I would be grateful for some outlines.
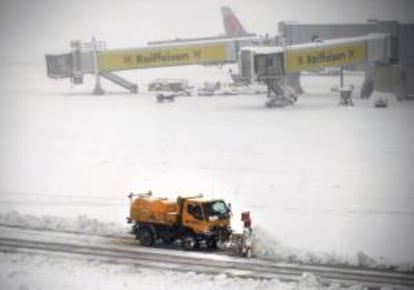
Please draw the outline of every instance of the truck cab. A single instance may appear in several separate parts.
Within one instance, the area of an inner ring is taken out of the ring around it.
[[[186,199],[183,204],[182,217],[182,226],[190,228],[197,234],[203,234],[210,233],[215,234],[219,230],[226,228],[230,226],[230,218],[231,212],[229,208],[224,201],[220,200],[205,201],[190,199]]]
[[[230,209],[223,200],[206,200],[187,198],[182,201],[181,212],[180,227],[183,231],[182,238],[182,244],[184,248],[191,249],[203,245],[208,248],[215,248],[218,241],[227,241],[231,233],[230,222],[231,211]]]

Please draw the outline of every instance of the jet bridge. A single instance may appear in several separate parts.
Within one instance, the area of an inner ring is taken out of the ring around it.
[[[132,93],[136,93],[138,89],[137,85],[114,73],[119,71],[159,67],[189,65],[199,64],[204,65],[232,63],[237,62],[238,52],[240,47],[257,45],[262,43],[263,39],[259,37],[248,35],[250,36],[217,38],[188,42],[182,42],[127,49],[107,49],[105,42],[98,42],[93,38],[91,42],[87,43],[83,43],[76,41],[71,41],[71,51],[64,54],[46,54],[47,72],[48,77],[57,79],[64,78],[69,78],[75,84],[82,84],[84,75],[90,74],[95,75],[96,81],[94,94],[104,94],[100,80],[103,77],[123,87]]]
[[[267,82],[268,88],[268,95],[269,101],[265,104],[268,106],[283,106],[289,104],[293,104],[297,98],[293,90],[285,85],[285,77],[287,73],[292,73],[307,70],[317,69],[327,67],[341,67],[345,65],[352,64],[370,63],[376,65],[389,65],[392,58],[392,54],[391,39],[389,34],[370,34],[364,36],[334,39],[330,40],[300,44],[282,47],[281,46],[267,47],[244,47],[240,49],[239,66],[241,77],[247,80],[254,80]],[[341,85],[339,89],[343,98],[350,93],[343,85],[343,76],[341,73]]]

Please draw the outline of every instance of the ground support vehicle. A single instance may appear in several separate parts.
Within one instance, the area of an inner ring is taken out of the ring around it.
[[[176,94],[173,92],[168,92],[162,91],[164,92],[158,92],[156,96],[156,99],[158,103],[169,102],[174,102],[175,100]]]
[[[206,200],[200,195],[188,197],[179,197],[175,200],[169,200],[165,198],[154,198],[151,191],[141,194],[130,194],[130,216],[126,218],[128,223],[132,223],[132,232],[142,246],[152,246],[157,243],[162,243],[166,244],[177,243],[187,250],[200,249],[220,249],[246,256],[251,256],[251,244],[252,238],[251,223],[249,213],[244,213],[246,233],[241,234],[237,234],[233,232],[230,226],[230,220],[232,216],[230,206],[220,199]]]

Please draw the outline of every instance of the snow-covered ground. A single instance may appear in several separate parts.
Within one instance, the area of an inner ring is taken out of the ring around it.
[[[414,261],[413,229],[414,225],[414,181],[412,177],[414,160],[413,139],[414,103],[392,101],[387,109],[374,109],[371,100],[354,99],[355,107],[338,107],[338,96],[329,89],[340,81],[335,77],[305,76],[303,82],[306,92],[294,106],[281,109],[264,109],[265,95],[253,95],[214,97],[182,97],[171,103],[160,104],[144,90],[145,84],[158,77],[184,77],[197,86],[205,80],[228,82],[228,68],[190,66],[181,68],[153,69],[124,74],[131,79],[138,81],[143,93],[132,95],[106,82],[104,86],[109,92],[104,96],[91,96],[92,78],[83,86],[71,88],[67,82],[47,79],[44,64],[9,64],[0,68],[0,223],[22,223],[34,226],[119,234],[127,230],[124,219],[128,214],[128,192],[152,190],[156,195],[172,197],[203,192],[207,196],[220,197],[231,203],[236,213],[250,209],[258,241],[257,256],[289,261],[376,266],[396,265],[401,269],[413,269]],[[132,289],[137,280],[144,281],[145,288],[168,288],[182,280],[189,280],[197,285],[203,281],[204,288],[249,289],[254,288],[277,289],[277,283],[233,280],[228,278],[191,274],[160,274],[142,269],[108,265],[96,265],[38,257],[33,258],[3,254],[0,267],[10,269],[1,273],[2,285],[9,285],[8,289],[31,289],[31,279],[44,276],[53,266],[57,278],[50,282],[63,288]],[[114,284],[82,285],[83,274],[96,281],[108,275],[115,278]],[[68,286],[58,278],[67,273],[67,266],[80,275]],[[361,76],[347,76],[346,81],[357,85],[356,96],[361,82]],[[48,288],[41,285],[49,280],[41,280],[38,288]],[[240,222],[236,214],[235,228]],[[27,278],[18,284],[23,275]]]
[[[351,290],[363,290],[361,286],[357,285],[352,287],[342,288],[334,283],[327,287],[322,286],[316,277],[306,272],[297,283],[284,283],[277,280],[261,280],[237,278],[231,278],[224,275],[215,275],[199,274],[192,272],[187,273],[168,271],[159,271],[116,264],[107,264],[98,262],[69,259],[60,257],[19,254],[8,254],[0,253],[0,278],[2,289],[14,290],[45,289],[90,289],[121,289],[125,290],[134,289],[201,289],[199,290],[210,289],[242,290],[246,289],[299,290],[321,290],[325,289],[334,290],[346,289]]]

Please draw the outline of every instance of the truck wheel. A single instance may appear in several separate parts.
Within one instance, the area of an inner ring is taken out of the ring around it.
[[[207,240],[207,247],[210,249],[216,249],[217,247],[217,242],[214,238],[210,238],[212,239]]]
[[[139,240],[141,245],[146,246],[152,246],[154,243],[154,235],[152,231],[149,227],[145,226],[141,226],[143,227],[139,227],[137,235],[138,240]]]
[[[167,237],[163,237],[162,239],[165,244],[170,244],[174,242],[174,237],[172,236],[165,236]]]
[[[194,237],[189,235],[184,237],[182,243],[185,250],[192,250],[196,248],[197,248],[198,244]]]

